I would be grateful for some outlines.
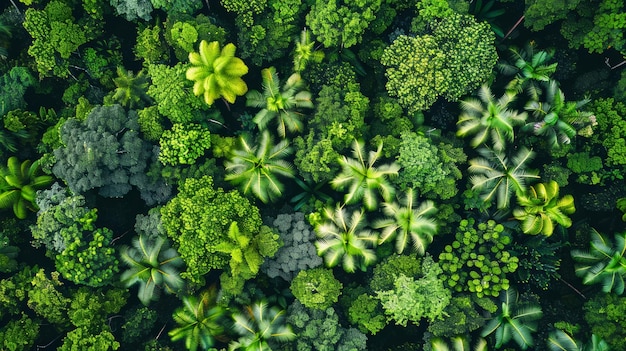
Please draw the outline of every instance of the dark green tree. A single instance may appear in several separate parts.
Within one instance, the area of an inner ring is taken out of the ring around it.
[[[224,333],[223,320],[227,314],[224,308],[216,304],[216,293],[215,289],[210,289],[200,293],[199,297],[191,296],[186,296],[182,298],[183,306],[177,309],[173,315],[174,320],[178,326],[170,331],[169,335],[173,341],[184,340],[186,349],[192,351],[210,349],[214,344],[216,339],[220,339]]]

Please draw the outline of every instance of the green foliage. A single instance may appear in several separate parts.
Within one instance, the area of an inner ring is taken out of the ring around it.
[[[142,133],[144,139],[148,141],[158,141],[165,130],[163,124],[164,120],[163,116],[159,112],[157,106],[151,106],[138,111],[138,119],[139,129]]]
[[[467,335],[483,326],[486,322],[482,314],[484,309],[478,302],[489,301],[494,308],[488,312],[495,312],[498,308],[488,297],[478,298],[474,295],[469,296],[464,294],[455,296],[450,299],[450,304],[447,305],[443,311],[444,318],[437,319],[429,323],[428,327],[428,331],[436,337],[447,337],[449,338],[460,335]]]
[[[438,256],[441,266],[447,277],[446,285],[458,292],[469,291],[480,297],[487,296],[498,297],[500,292],[509,288],[509,280],[507,276],[517,270],[519,260],[507,247],[511,242],[510,236],[504,231],[504,227],[493,220],[476,224],[473,218],[461,220],[455,236],[456,240],[450,245],[446,245],[443,252]]]
[[[608,351],[609,349],[607,343],[596,335],[592,333],[591,340],[586,344],[577,340],[571,335],[561,330],[557,329],[549,335],[547,342],[548,346],[552,351],[583,351],[587,350],[592,351]]]
[[[414,37],[401,35],[384,51],[380,61],[387,68],[385,74],[387,78],[386,89],[390,96],[397,97],[400,104],[411,113],[427,109],[447,90],[449,84],[445,68],[447,56],[441,51],[435,38],[429,35]]]
[[[535,236],[524,240],[524,242],[516,242],[513,247],[514,255],[519,258],[519,266],[516,272],[519,281],[525,284],[529,284],[544,290],[548,290],[550,283],[555,279],[561,278],[558,272],[561,263],[561,259],[559,255],[559,249],[564,246],[562,242],[548,242],[546,236]]]
[[[224,29],[214,24],[210,18],[202,14],[195,17],[187,15],[168,16],[166,23],[165,34],[165,39],[173,49],[176,57],[179,61],[183,61],[188,58],[189,53],[193,51],[199,41],[204,40],[208,42],[217,41],[222,45],[225,40],[226,33]]]
[[[254,0],[250,1],[238,0],[220,0],[221,5],[229,12],[235,12],[237,15],[237,20],[240,21],[247,26],[251,26],[253,22],[253,15],[262,13],[266,9],[267,5],[267,0]]]
[[[268,131],[264,131],[257,145],[253,146],[243,136],[240,141],[240,148],[234,150],[230,158],[225,164],[225,168],[229,173],[224,179],[229,181],[234,185],[238,185],[244,194],[252,193],[264,203],[274,202],[281,197],[284,186],[277,176],[288,177],[293,177],[294,172],[290,163],[283,159],[293,151],[286,139],[274,145],[273,141]]]
[[[323,256],[325,262],[327,267],[333,267],[338,265],[341,261],[343,269],[349,273],[354,273],[357,267],[363,271],[376,260],[376,253],[367,246],[374,246],[378,240],[377,236],[369,230],[362,228],[366,225],[363,211],[355,210],[348,218],[348,212],[343,208],[338,206],[334,211],[329,208],[325,208],[324,213],[326,220],[316,227],[315,230],[319,239],[315,243],[318,255]]]
[[[383,213],[388,217],[374,222],[372,226],[376,229],[382,229],[378,244],[382,244],[389,239],[395,237],[396,243],[396,252],[400,254],[405,250],[411,240],[412,248],[423,256],[427,247],[433,240],[433,235],[437,233],[437,223],[430,217],[437,211],[432,201],[427,200],[414,208],[413,203],[416,200],[412,189],[409,189],[400,203],[395,202],[391,203],[383,203]]]
[[[120,346],[119,342],[115,341],[114,335],[110,332],[106,330],[101,331],[95,334],[93,334],[84,328],[77,328],[67,333],[67,334],[63,340],[63,345],[58,348],[59,351],[72,351],[87,350],[100,351],[117,350]]]
[[[471,146],[475,148],[483,144],[487,144],[489,138],[495,151],[503,151],[506,147],[508,143],[512,143],[514,139],[514,127],[523,124],[527,117],[525,112],[520,113],[514,109],[509,109],[509,104],[515,101],[515,95],[509,91],[496,100],[487,84],[483,84],[478,92],[479,99],[469,98],[460,102],[463,113],[459,116],[457,136],[466,136],[475,134],[471,142]]]
[[[324,268],[313,268],[315,269],[301,270],[296,277],[292,280],[290,288],[294,296],[305,306],[312,309],[317,309],[324,310],[330,307],[337,302],[340,295],[343,284],[334,277],[332,270]]]
[[[123,17],[128,21],[133,21],[139,18],[145,21],[151,20],[151,13],[153,10],[150,0],[109,0],[111,6],[115,9],[115,13],[119,16]]]
[[[576,275],[582,278],[585,285],[598,284],[602,284],[602,291],[606,293],[613,292],[619,295],[624,294],[626,271],[626,233],[615,233],[615,242],[613,243],[594,229],[591,232],[590,250],[572,250],[571,254],[576,264],[575,268]]]
[[[28,293],[32,286],[31,282],[39,268],[26,266],[20,271],[7,278],[0,280],[0,318],[4,318],[11,315],[16,315],[25,309],[25,302],[28,297]]]
[[[195,283],[201,283],[204,275],[212,269],[220,269],[225,267],[228,262],[228,256],[218,252],[216,246],[223,242],[228,241],[228,229],[233,222],[237,223],[239,231],[244,235],[250,236],[259,233],[262,223],[258,208],[253,205],[236,190],[226,192],[221,188],[214,188],[212,178],[208,176],[200,178],[188,178],[180,185],[178,195],[161,208],[161,218],[168,235],[178,245],[177,250],[187,266],[187,270],[180,275],[184,278]]]
[[[0,208],[5,209],[11,208],[18,219],[25,219],[27,215],[27,210],[35,211],[38,209],[35,202],[36,192],[50,185],[54,179],[48,175],[41,175],[38,161],[33,162],[26,160],[20,163],[17,157],[13,156],[7,160],[7,167],[0,168]]]
[[[310,11],[306,17],[306,23],[318,40],[327,47],[335,47],[348,48],[361,42],[364,31],[368,28],[370,23],[375,19],[382,2],[381,0],[364,0],[354,1],[334,0],[328,1],[320,0],[316,0],[311,7]]]
[[[291,326],[285,323],[285,311],[281,310],[277,307],[269,307],[266,301],[260,301],[246,307],[244,313],[239,312],[233,313],[232,317],[234,321],[233,330],[241,336],[236,341],[232,341],[229,345],[229,350],[271,350],[270,343],[289,341],[293,339],[297,336],[293,332]]]
[[[451,295],[451,291],[444,286],[444,282],[439,277],[443,271],[438,264],[434,262],[430,256],[426,256],[422,261],[422,276],[416,279],[412,277],[408,277],[401,273],[395,276],[394,288],[390,290],[375,291],[376,297],[381,303],[388,320],[394,320],[396,324],[406,326],[409,321],[418,326],[421,319],[425,318],[431,321],[442,317],[445,307],[450,303]]]
[[[161,135],[159,142],[160,146],[159,161],[165,165],[187,165],[194,164],[197,159],[203,156],[206,151],[211,145],[210,131],[198,124],[190,123],[186,124],[174,123],[172,129],[164,131]]]
[[[126,344],[137,342],[143,339],[145,340],[147,335],[157,322],[157,312],[154,310],[144,306],[144,307],[127,310],[124,314],[124,318],[125,322],[122,326],[122,332],[121,341]]]
[[[185,346],[187,350],[194,351],[199,349],[206,350],[214,345],[216,337],[219,337],[224,331],[221,320],[224,316],[226,311],[220,306],[216,304],[216,291],[212,288],[201,293],[199,297],[191,296],[182,297],[183,305],[174,312],[173,317],[178,326],[169,332],[172,341],[185,340]]]
[[[358,351],[367,349],[366,344],[367,337],[356,329],[343,327],[339,321],[339,317],[335,310],[331,307],[324,310],[306,308],[300,302],[296,301],[288,308],[287,318],[287,322],[292,325],[296,336],[295,340],[290,343],[291,349],[302,351],[329,350],[344,351]]]
[[[534,31],[539,31],[545,28],[546,26],[559,20],[567,18],[571,11],[575,9],[582,0],[566,1],[568,2],[537,0],[526,0],[525,20],[524,25]]]
[[[605,340],[611,350],[619,350],[626,347],[626,297],[619,297],[614,294],[598,294],[584,304],[584,308],[585,314],[584,318],[591,328],[591,332],[595,335]]]
[[[83,328],[87,331],[95,333],[96,331],[108,329],[107,321],[107,317],[118,312],[126,303],[128,292],[124,289],[116,289],[116,288],[104,290],[100,289],[91,289],[86,287],[82,287],[73,293],[68,309],[68,315],[69,319],[73,325],[79,328]]]
[[[192,66],[186,70],[186,79],[194,81],[193,92],[196,96],[203,95],[205,101],[207,105],[211,106],[216,98],[222,97],[227,101],[231,103],[235,102],[236,96],[243,96],[248,90],[246,83],[240,77],[248,73],[248,68],[242,60],[234,56],[236,48],[233,44],[229,43],[220,49],[220,44],[216,40],[208,44],[204,39],[199,46],[199,52],[190,52],[189,59]]]
[[[422,267],[421,258],[418,258],[406,255],[392,255],[379,263],[374,267],[372,279],[369,283],[372,290],[375,291],[391,290],[394,286],[395,276],[402,274],[410,278],[416,278],[422,275]]]
[[[469,161],[470,182],[473,190],[480,191],[482,200],[488,205],[490,205],[495,197],[498,209],[509,207],[510,198],[516,193],[523,193],[526,189],[526,183],[531,180],[539,178],[536,171],[530,170],[526,170],[527,164],[534,158],[534,152],[524,147],[520,147],[515,155],[507,156],[504,152],[500,152],[487,148],[481,148],[477,151],[482,157],[476,158]]]
[[[0,233],[0,273],[10,273],[16,271],[18,267],[18,263],[15,259],[20,251],[19,247],[10,245],[9,240],[5,233]]]
[[[594,136],[594,143],[601,144],[606,151],[605,161],[608,166],[621,166],[626,165],[626,104],[612,98],[606,99],[598,99],[593,102],[591,108],[597,122],[596,132]]]
[[[31,280],[32,289],[28,291],[28,307],[36,313],[47,320],[51,323],[57,326],[64,327],[68,325],[68,309],[71,299],[64,296],[60,288],[62,284],[58,278],[59,274],[52,271],[50,279],[46,274],[45,269],[40,269]]]
[[[573,196],[569,194],[559,198],[559,184],[555,181],[551,181],[547,183],[539,183],[529,188],[523,193],[517,193],[517,203],[521,206],[513,210],[514,217],[521,222],[522,230],[524,233],[533,235],[542,234],[548,236],[552,235],[554,228],[554,222],[568,229],[572,224],[572,220],[567,216],[575,212],[574,200]]]
[[[169,58],[169,50],[163,36],[163,29],[161,25],[157,23],[152,27],[145,27],[139,26],[137,36],[136,43],[133,50],[137,58],[143,61],[144,66],[166,62]],[[153,76],[151,72],[149,76]]]
[[[312,40],[310,32],[305,27],[302,31],[300,35],[299,40],[295,42],[295,48],[293,49],[293,53],[294,71],[299,72],[303,71],[310,63],[320,63],[324,57],[324,53],[320,50],[315,50],[315,41]]]
[[[114,102],[128,108],[141,108],[150,103],[152,99],[147,95],[147,91],[149,84],[148,77],[145,75],[143,70],[141,71],[135,76],[132,71],[128,71],[122,67],[117,67],[117,73],[118,77],[113,79],[116,88],[111,98]]]
[[[474,348],[470,349],[470,344],[468,340],[464,337],[460,336],[456,336],[452,338],[452,346],[454,351],[467,351],[471,350],[478,351],[484,351],[488,350],[486,340],[481,338],[475,344]],[[449,351],[450,349],[446,342],[439,338],[434,338],[436,339],[431,339],[431,349],[434,351]]]
[[[385,201],[390,201],[395,194],[395,190],[392,185],[388,182],[387,177],[397,176],[400,166],[396,163],[386,164],[375,167],[374,164],[381,155],[383,145],[379,144],[377,150],[369,152],[366,159],[364,144],[355,139],[352,146],[352,152],[353,158],[349,158],[344,156],[338,160],[342,168],[342,172],[333,179],[330,184],[334,189],[343,190],[349,188],[343,200],[347,204],[352,204],[362,200],[366,209],[371,211],[378,207],[378,200],[377,191]]]
[[[294,73],[288,78],[281,91],[279,78],[274,67],[270,67],[261,71],[263,82],[263,93],[254,90],[250,91],[246,94],[246,105],[259,108],[263,108],[255,116],[253,121],[257,124],[260,130],[264,130],[269,122],[276,119],[278,126],[278,132],[280,136],[284,138],[288,129],[291,132],[298,132],[302,130],[304,126],[301,119],[305,116],[297,109],[304,108],[313,108],[312,98],[311,93],[305,90],[304,82],[298,73]]]
[[[498,63],[497,67],[499,71],[506,75],[514,75],[513,79],[507,86],[507,90],[517,93],[524,91],[534,100],[538,100],[541,93],[540,82],[548,82],[551,78],[557,68],[557,62],[549,64],[547,63],[552,60],[555,51],[537,51],[534,42],[530,42],[523,49],[511,48],[510,61],[502,61]]]
[[[356,324],[361,332],[375,335],[387,325],[387,321],[379,301],[376,297],[370,295],[365,293],[359,295],[351,301],[348,310],[348,319],[352,324]]]
[[[169,247],[169,244],[164,237],[159,237],[155,240],[151,240],[147,237],[141,235],[133,240],[133,247],[129,247],[125,246],[120,249],[120,255],[121,259],[129,268],[123,272],[120,278],[125,287],[129,287],[138,283],[140,285],[138,295],[141,302],[147,306],[152,301],[158,300],[160,288],[169,294],[178,292],[183,287],[184,283],[179,274],[178,267],[182,266],[183,262],[174,249]]]
[[[501,300],[502,304],[499,310],[482,330],[481,336],[485,337],[494,333],[496,341],[495,347],[499,348],[503,345],[509,342],[512,338],[521,349],[525,350],[534,345],[534,342],[531,333],[537,331],[537,325],[536,320],[540,319],[543,314],[539,305],[529,302],[520,302],[518,293],[512,289],[508,289],[502,293]]]
[[[22,312],[21,318],[17,320],[10,320],[0,331],[0,347],[3,350],[18,351],[25,351],[30,350],[38,336],[40,327],[38,323],[34,321]]]
[[[208,107],[194,96],[191,91],[193,85],[184,77],[189,65],[178,63],[172,67],[160,64],[148,64],[148,73],[151,78],[152,82],[148,89],[148,94],[155,100],[160,114],[166,117],[173,123],[186,123],[204,120]]]
[[[278,249],[274,257],[266,261],[261,269],[267,275],[272,279],[279,276],[287,281],[291,281],[299,271],[307,269],[315,268],[322,265],[323,261],[317,254],[316,249],[313,243],[316,237],[315,231],[306,221],[303,212],[297,212],[286,214],[279,214],[273,222],[273,227],[277,230],[284,245]]]

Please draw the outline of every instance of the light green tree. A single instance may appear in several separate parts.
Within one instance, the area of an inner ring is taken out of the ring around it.
[[[199,52],[191,52],[189,55],[189,60],[192,65],[186,72],[186,78],[194,82],[193,93],[197,96],[203,95],[205,101],[208,106],[212,105],[215,100],[222,97],[230,103],[234,103],[237,96],[243,96],[248,90],[246,83],[240,77],[248,73],[248,68],[242,60],[234,56],[236,48],[232,43],[227,44],[221,50],[219,42],[215,41],[208,43],[203,39],[199,46]]]
[[[117,67],[117,77],[112,80],[116,87],[111,98],[115,102],[125,107],[135,109],[142,108],[147,104],[149,104],[153,101],[147,93],[149,82],[148,76],[146,76],[143,70],[136,75],[131,71],[126,70],[122,67]]]
[[[464,136],[474,135],[471,141],[471,146],[475,148],[486,143],[490,140],[495,151],[503,151],[508,143],[514,142],[514,127],[524,123],[527,117],[525,112],[518,112],[508,106],[515,100],[515,96],[512,92],[507,92],[496,100],[487,84],[483,84],[478,92],[478,99],[470,98],[460,101],[462,112],[457,123],[458,129],[457,136]]]
[[[348,188],[344,200],[346,204],[354,204],[362,199],[366,209],[373,210],[377,208],[379,203],[377,191],[385,201],[391,201],[395,193],[395,189],[386,178],[390,176],[397,176],[400,167],[396,163],[386,164],[376,167],[374,165],[382,153],[382,144],[380,142],[376,151],[370,151],[366,157],[364,143],[355,139],[352,146],[352,152],[353,158],[342,156],[338,161],[343,170],[330,183],[333,188],[340,190]]]
[[[239,312],[232,315],[234,321],[233,328],[240,336],[237,340],[229,343],[229,351],[239,350],[252,351],[271,351],[270,343],[293,340],[296,336],[293,332],[291,326],[285,323],[285,311],[275,307],[269,307],[266,301],[259,301],[250,306],[246,307],[244,313]]]
[[[430,217],[435,214],[437,210],[432,201],[428,200],[423,202],[417,206],[413,206],[416,199],[412,189],[408,189],[405,194],[404,198],[399,202],[387,203],[383,203],[383,212],[387,217],[383,219],[376,220],[373,224],[373,228],[378,229],[382,229],[379,240],[379,245],[395,237],[395,241],[396,253],[402,254],[412,241],[412,248],[423,256],[427,247],[433,240],[433,236],[437,231],[437,223]]]
[[[39,160],[34,162],[27,160],[20,162],[17,157],[11,156],[7,161],[7,166],[0,168],[0,209],[6,209],[11,208],[18,219],[25,219],[29,210],[36,211],[38,208],[35,201],[36,191],[44,188],[50,185],[53,181],[52,176],[40,174]]]
[[[182,297],[183,306],[177,309],[173,315],[173,319],[178,325],[168,333],[172,341],[184,340],[186,349],[190,351],[195,351],[199,349],[206,350],[213,346],[216,338],[221,336],[224,332],[224,329],[222,320],[225,316],[226,311],[220,306],[216,304],[216,292],[213,288],[200,293],[199,297],[191,296]]]
[[[225,180],[229,181],[233,184],[239,186],[241,190],[244,194],[252,193],[264,203],[273,202],[277,200],[282,194],[284,187],[283,183],[279,180],[279,176],[290,178],[294,176],[294,171],[291,164],[283,159],[292,152],[287,139],[283,140],[277,144],[273,144],[273,141],[268,131],[264,131],[257,145],[254,146],[242,136],[239,149],[234,150],[229,160],[225,162],[225,168],[230,173],[226,175]]]
[[[281,90],[278,76],[274,67],[262,69],[261,73],[263,82],[263,91],[251,90],[246,95],[246,105],[253,107],[262,108],[255,116],[253,120],[259,127],[260,130],[264,130],[269,122],[276,119],[278,125],[277,129],[280,136],[284,138],[288,129],[291,132],[297,132],[302,131],[304,127],[303,122],[304,114],[298,110],[304,108],[312,109],[313,106],[311,93],[305,90],[304,82],[301,78],[300,74],[294,73],[289,77]]]
[[[376,256],[375,251],[367,247],[373,246],[377,243],[378,239],[377,235],[364,228],[365,224],[365,220],[363,211],[355,211],[349,216],[345,209],[337,207],[334,211],[328,208],[324,209],[325,220],[315,228],[318,238],[315,244],[318,254],[323,257],[327,266],[332,267],[337,266],[341,261],[343,269],[347,272],[352,273],[358,268],[364,270],[376,260]]]

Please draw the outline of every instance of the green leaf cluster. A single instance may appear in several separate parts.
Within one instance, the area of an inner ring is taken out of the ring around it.
[[[607,165],[613,167],[626,165],[626,103],[611,98],[594,100],[591,107],[593,111],[597,125],[593,139],[595,144],[601,144],[606,151],[606,156],[605,160]]]
[[[585,313],[584,318],[591,328],[591,332],[606,341],[611,350],[619,350],[626,347],[626,297],[620,297],[614,294],[606,293],[600,293],[585,303],[584,308]]]
[[[38,161],[33,162],[29,160],[20,162],[17,157],[13,156],[7,160],[7,167],[0,168],[0,209],[6,209],[11,208],[18,219],[25,219],[27,215],[27,210],[35,211],[38,209],[35,202],[36,192],[50,185],[54,179],[48,175],[41,175]]]
[[[248,236],[252,236],[259,232],[262,224],[258,208],[253,205],[236,190],[228,191],[213,186],[213,180],[209,175],[201,178],[187,178],[179,188],[179,193],[165,205],[161,209],[161,216],[164,227],[168,235],[177,245],[177,250],[187,266],[187,270],[180,275],[194,283],[202,283],[204,275],[212,269],[220,269],[225,267],[229,260],[228,256],[219,252],[216,247],[224,242],[228,242],[228,229],[235,221],[241,234]]]
[[[343,284],[334,277],[332,270],[324,268],[313,268],[315,269],[301,270],[296,277],[292,280],[290,288],[294,296],[305,306],[312,309],[319,309],[324,310],[330,307],[337,302],[340,295]]]
[[[193,52],[199,41],[204,40],[208,42],[217,41],[221,44],[225,43],[226,32],[223,28],[217,25],[207,16],[200,14],[195,17],[181,14],[176,16],[168,16],[165,25],[164,36],[166,41],[174,50],[174,54],[179,61],[185,61],[189,53]]]
[[[210,131],[198,124],[190,123],[187,124],[175,123],[170,130],[165,130],[161,135],[159,142],[160,147],[159,160],[163,165],[187,165],[194,164],[197,159],[203,156],[206,151],[211,145]]]
[[[510,284],[508,275],[516,271],[519,265],[519,260],[512,252],[507,249],[511,242],[510,236],[505,232],[504,227],[493,220],[476,224],[473,218],[461,220],[455,236],[456,240],[445,246],[444,250],[439,256],[439,262],[445,274],[445,284],[456,292],[468,291],[475,294],[479,297],[488,296],[498,297],[502,291],[509,289]]]
[[[18,351],[25,351],[30,350],[38,336],[40,327],[38,323],[30,318],[24,313],[22,312],[20,319],[12,319],[0,329],[0,346],[3,350]]]

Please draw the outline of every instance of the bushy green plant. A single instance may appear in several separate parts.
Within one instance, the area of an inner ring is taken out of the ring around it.
[[[187,165],[194,164],[197,159],[203,156],[206,151],[211,145],[210,131],[198,124],[190,123],[180,124],[182,123],[174,123],[172,129],[163,131],[160,137],[159,143],[160,147],[159,156],[159,161],[165,165]]]
[[[444,251],[439,256],[439,262],[445,274],[447,286],[458,292],[467,291],[474,293],[479,297],[486,296],[496,297],[510,286],[509,275],[517,270],[519,259],[507,248],[511,243],[511,238],[502,225],[492,220],[485,222],[478,223],[472,218],[461,220],[455,236],[456,240],[444,247]]]
[[[626,297],[620,297],[611,293],[600,293],[585,303],[584,308],[585,313],[584,318],[591,328],[592,333],[605,340],[611,350],[620,350],[626,348]]]
[[[547,183],[540,183],[532,186],[523,193],[517,193],[517,201],[521,208],[517,208],[513,210],[514,217],[521,222],[522,230],[524,233],[533,235],[540,234],[548,236],[552,235],[554,228],[554,222],[566,228],[571,226],[573,221],[567,216],[575,212],[574,200],[573,196],[569,194],[559,198],[559,184],[555,181],[551,181]]]
[[[296,277],[292,280],[290,288],[294,296],[306,307],[314,309],[325,309],[331,306],[338,301],[343,286],[341,282],[336,279],[330,269],[322,268],[316,268],[307,270],[301,270]]]

